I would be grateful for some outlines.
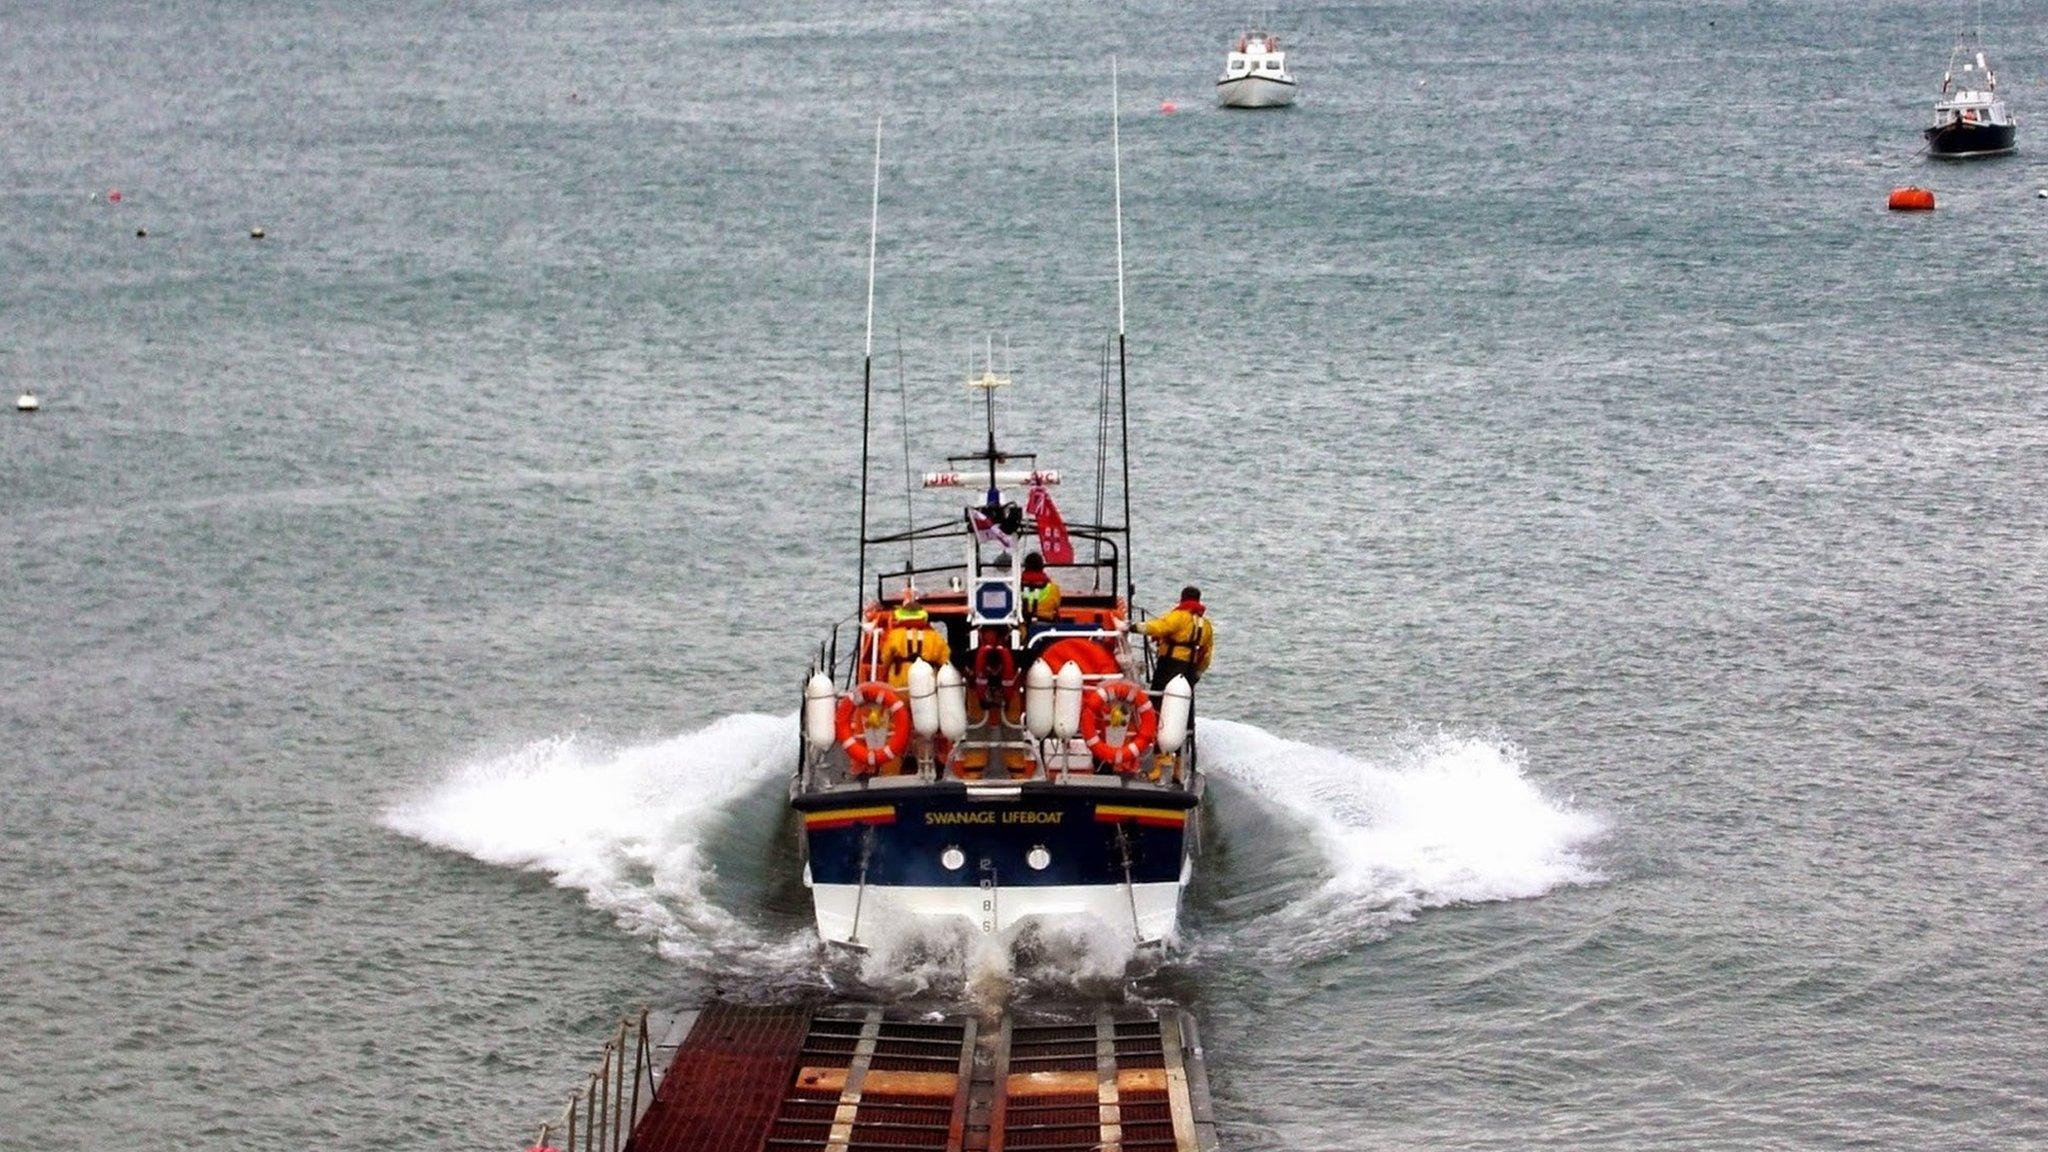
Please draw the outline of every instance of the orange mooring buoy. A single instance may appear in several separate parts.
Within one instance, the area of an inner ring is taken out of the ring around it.
[[[1893,189],[1889,197],[1888,206],[1891,211],[1931,211],[1935,209],[1935,199],[1933,191],[1915,186],[1908,186]]]

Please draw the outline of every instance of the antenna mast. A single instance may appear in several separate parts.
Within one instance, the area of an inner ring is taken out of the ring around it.
[[[860,620],[865,607],[865,555],[867,547],[867,512],[870,462],[869,441],[872,389],[871,385],[875,282],[882,138],[882,117],[878,115],[876,124],[871,209],[871,224],[866,312],[866,329],[863,374],[863,412],[859,557],[856,622]]]
[[[1131,544],[1132,532],[1129,438],[1127,363],[1125,329],[1125,285],[1121,212],[1120,136],[1120,102],[1117,59],[1112,55],[1112,128],[1117,278],[1117,337],[1121,434],[1122,486],[1124,513],[1125,550],[1123,564],[1126,580],[1126,606],[1135,601],[1134,561]]]
[[[900,328],[896,331],[896,365],[899,390],[899,412],[902,430],[904,493],[906,517],[905,526],[907,536],[908,568],[916,570],[915,530],[916,526],[913,497],[913,477],[911,467],[907,396]]]

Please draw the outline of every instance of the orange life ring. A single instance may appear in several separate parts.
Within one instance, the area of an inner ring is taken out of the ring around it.
[[[1151,747],[1156,737],[1158,717],[1147,692],[1127,680],[1111,680],[1088,692],[1083,699],[1079,734],[1095,758],[1110,765],[1121,774],[1129,775],[1137,770],[1139,757]],[[1120,721],[1125,730],[1122,743],[1111,743],[1108,731]],[[1111,709],[1120,710],[1121,716],[1109,716]]]
[[[888,685],[878,682],[868,682],[857,686],[840,700],[836,708],[835,735],[850,761],[854,775],[867,775],[901,756],[909,743],[911,728],[909,711],[903,697]],[[889,731],[886,740],[878,744],[869,737],[882,728],[885,722]]]
[[[1055,641],[1043,649],[1038,659],[1056,674],[1068,662],[1077,664],[1085,676],[1107,676],[1121,673],[1116,658],[1107,648],[1093,640],[1080,637],[1070,637]]]

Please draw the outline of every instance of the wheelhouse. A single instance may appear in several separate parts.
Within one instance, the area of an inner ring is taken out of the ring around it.
[[[1254,32],[1240,37],[1233,49],[1226,57],[1224,80],[1263,76],[1277,79],[1286,76],[1285,54],[1280,48],[1278,40],[1269,34]]]
[[[2011,127],[2017,123],[2003,99],[1997,94],[1997,76],[1982,50],[1968,43],[1960,43],[1952,51],[1948,67],[1944,75],[1931,126],[1935,129],[1951,127]]]

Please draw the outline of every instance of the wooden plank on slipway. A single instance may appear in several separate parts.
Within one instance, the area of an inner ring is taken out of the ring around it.
[[[1160,1022],[1162,1055],[1165,1063],[1166,1087],[1176,1152],[1198,1152],[1197,1134],[1184,1057],[1179,1015],[1172,1011],[1162,1013]]]
[[[881,1008],[875,1007],[869,1009],[849,1062],[832,1128],[827,1140],[827,1149],[845,1149],[851,1140],[854,1124],[858,1116],[863,1086],[874,1054],[882,1023]]]
[[[1100,1146],[1104,1152],[1122,1152],[1122,1131],[1116,1036],[1116,1022],[1106,1006],[1098,1009],[1095,1022],[1096,1041],[1098,1121],[1100,1128]]]

